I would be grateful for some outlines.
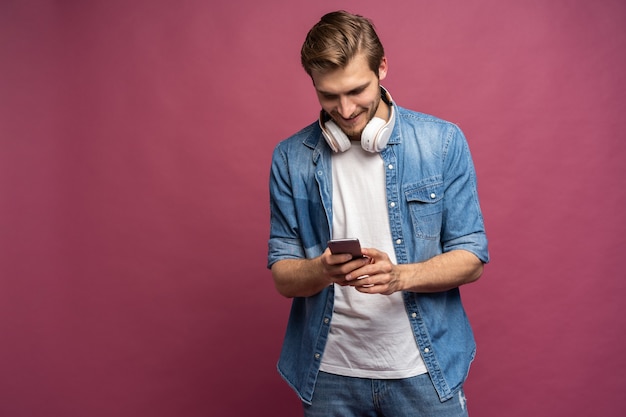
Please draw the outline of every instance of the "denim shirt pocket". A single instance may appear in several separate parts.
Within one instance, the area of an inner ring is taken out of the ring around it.
[[[418,238],[430,240],[435,240],[439,239],[441,233],[443,214],[443,206],[444,186],[441,177],[433,177],[405,186],[404,191],[408,206],[415,235]]]

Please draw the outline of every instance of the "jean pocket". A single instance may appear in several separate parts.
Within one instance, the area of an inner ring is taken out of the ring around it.
[[[441,233],[443,214],[443,182],[438,178],[433,178],[405,188],[405,193],[411,217],[414,232],[416,237],[424,239],[434,240],[439,238]]]

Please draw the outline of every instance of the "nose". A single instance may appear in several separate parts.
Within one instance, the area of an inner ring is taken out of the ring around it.
[[[356,106],[350,98],[346,96],[341,96],[339,99],[337,110],[340,116],[346,119],[350,118],[354,113]]]

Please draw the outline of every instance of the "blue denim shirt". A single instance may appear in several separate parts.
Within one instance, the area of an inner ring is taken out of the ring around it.
[[[437,118],[397,107],[397,120],[388,145],[381,153],[386,171],[386,191],[389,221],[397,262],[401,264],[424,261],[444,252],[461,249],[474,253],[483,263],[489,260],[484,224],[478,200],[475,171],[467,143],[461,130],[455,125]],[[273,153],[270,177],[270,195],[271,219],[268,249],[268,267],[283,259],[313,258],[322,254],[331,235],[332,215],[332,189],[331,150],[324,140],[318,123],[314,123],[278,144]],[[475,343],[472,331],[461,301],[459,288],[444,292],[434,293],[403,292],[406,310],[422,357],[441,400],[449,399],[462,387],[475,354]],[[334,286],[330,286],[312,297],[294,298],[277,370],[305,403],[310,403],[332,319],[334,296]]]

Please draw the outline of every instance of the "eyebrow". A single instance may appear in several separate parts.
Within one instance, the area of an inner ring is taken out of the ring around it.
[[[369,81],[365,83],[352,89],[345,93],[346,94],[348,95],[355,94],[359,93],[366,89],[370,84],[371,82]],[[336,96],[341,94],[343,93],[333,93],[318,89],[318,93],[325,96]]]

